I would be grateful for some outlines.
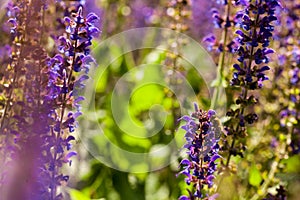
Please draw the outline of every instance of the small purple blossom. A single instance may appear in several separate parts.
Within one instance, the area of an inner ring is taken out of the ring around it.
[[[183,170],[178,173],[183,174],[187,177],[185,181],[188,185],[192,184],[195,190],[193,193],[189,190],[189,197],[185,196],[182,196],[178,199],[194,199],[195,197],[202,198],[206,193],[203,188],[206,184],[210,189],[213,185],[214,173],[217,168],[215,161],[221,157],[218,153],[219,149],[219,145],[218,143],[220,135],[220,127],[216,126],[215,111],[211,110],[207,112],[198,109],[197,105],[195,103],[195,112],[192,113],[191,116],[184,116],[179,120],[185,121],[185,125],[180,127],[186,131],[185,137],[186,141],[184,147],[187,151],[188,158],[183,159],[180,164]]]

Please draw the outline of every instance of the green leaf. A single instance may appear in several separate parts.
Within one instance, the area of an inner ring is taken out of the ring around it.
[[[300,156],[298,155],[294,155],[296,156],[289,157],[289,158],[282,161],[282,163],[286,165],[285,170],[285,172],[292,173],[298,173],[300,168]]]
[[[122,52],[119,46],[117,45],[111,45],[110,48],[110,53],[113,58],[117,58],[111,63],[110,64],[110,68],[111,68],[113,72],[117,72],[119,71],[121,66],[124,59],[124,56],[120,56],[122,55]]]
[[[72,200],[90,200],[90,198],[80,191],[74,189],[70,189],[70,195]]]
[[[95,88],[96,92],[100,93],[105,91],[106,87],[107,89],[108,75],[108,70],[101,70],[101,72],[99,71],[96,72],[96,76],[94,77],[96,77]]]
[[[249,183],[253,186],[259,186],[262,180],[262,177],[260,172],[257,168],[256,165],[253,164],[250,169],[249,174]]]

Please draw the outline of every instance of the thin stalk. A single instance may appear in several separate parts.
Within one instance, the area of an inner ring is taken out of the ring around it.
[[[42,17],[40,26],[41,30],[39,41],[39,45],[42,46],[42,41],[44,36],[44,32],[45,16],[45,11],[43,7],[41,7]],[[41,59],[40,58],[38,64],[39,70],[38,77],[37,81],[39,85],[40,86],[42,85],[42,65],[43,63]],[[40,112],[41,100],[41,88],[42,87],[38,87],[38,95],[37,100],[38,106],[37,104],[38,112]]]
[[[179,33],[176,33],[175,41],[176,45],[175,49],[174,50],[176,55],[175,56],[172,61],[173,61],[172,71],[172,75],[170,79],[170,84],[174,84],[174,87],[178,86],[177,85],[178,80],[175,73],[176,73],[179,68],[178,67],[178,62],[181,52],[181,44],[179,40],[180,39],[180,35],[179,34],[183,32],[180,29]],[[174,105],[176,101],[176,96],[173,92],[171,98],[172,99],[171,108],[172,115],[174,118],[173,122],[174,126],[171,130],[172,137],[173,136],[175,135],[176,128],[175,127],[177,120],[179,117],[180,116],[176,116],[176,108]],[[183,8],[182,6],[179,6],[178,10],[179,14],[179,19],[177,23],[183,25],[184,23],[184,16],[182,16],[182,12]]]
[[[216,83],[215,88],[212,99],[211,108],[214,109],[216,108],[217,102],[219,98],[220,94],[220,87],[222,87],[222,83],[224,79],[224,75],[223,73],[225,62],[226,51],[225,48],[227,43],[228,37],[228,27],[225,26],[224,29],[223,34],[222,32],[223,50],[219,58],[218,65]],[[231,4],[229,0],[228,2],[226,12],[226,19],[230,17],[230,12]]]

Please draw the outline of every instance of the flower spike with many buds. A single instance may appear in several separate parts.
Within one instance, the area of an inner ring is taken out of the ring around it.
[[[188,158],[183,159],[180,164],[183,170],[178,173],[183,174],[188,177],[185,180],[188,185],[193,185],[193,191],[188,190],[189,196],[184,195],[179,198],[180,200],[207,199],[207,198],[212,199],[218,195],[216,193],[208,198],[208,193],[206,190],[213,187],[213,179],[215,178],[214,173],[217,168],[217,164],[214,162],[221,157],[218,153],[219,149],[219,145],[218,142],[220,137],[221,131],[220,124],[216,118],[216,114],[214,110],[205,111],[199,110],[197,105],[195,103],[195,112],[192,113],[191,116],[184,116],[179,120],[187,122],[182,127],[186,132],[185,136],[186,142],[184,147],[187,151]]]
[[[225,124],[225,129],[227,133],[227,136],[232,136],[231,146],[225,142],[224,149],[229,151],[226,164],[227,167],[230,161],[230,157],[238,155],[242,156],[246,146],[241,141],[237,146],[236,141],[242,138],[245,138],[247,134],[246,129],[247,125],[251,125],[258,120],[258,115],[249,109],[259,100],[252,94],[249,92],[262,88],[264,80],[269,80],[265,73],[271,68],[268,66],[269,60],[269,55],[275,52],[268,47],[273,36],[274,28],[272,23],[277,20],[275,13],[276,9],[281,6],[280,2],[276,0],[258,0],[254,1],[245,1],[242,5],[243,9],[236,14],[236,21],[240,28],[236,32],[239,45],[236,50],[238,55],[237,63],[233,65],[234,71],[231,83],[232,87],[240,88],[241,92],[235,103],[239,107],[226,112],[229,119]]]
[[[9,3],[7,13],[11,27],[11,60],[7,68],[3,73],[5,78],[1,80],[9,87],[0,94],[7,99],[1,120],[0,133],[1,147],[0,152],[7,156],[7,160],[1,160],[0,168],[9,165],[9,170],[1,171],[0,189],[4,191],[3,199],[15,199],[52,200],[63,199],[61,187],[67,183],[69,176],[62,173],[62,168],[65,163],[71,165],[71,157],[75,156],[76,152],[72,151],[72,142],[76,138],[72,135],[77,125],[76,119],[80,114],[80,103],[84,98],[78,95],[83,87],[90,67],[90,63],[95,61],[90,54],[91,41],[100,31],[93,25],[98,19],[97,14],[91,13],[85,17],[82,2],[59,2],[67,7],[72,5],[73,11],[65,13],[54,13],[63,15],[65,30],[60,37],[54,36],[55,30],[51,30],[56,26],[45,26],[45,15],[49,20],[53,18],[53,23],[56,23],[56,16],[51,16],[51,11],[46,12],[47,8],[57,6],[51,1],[47,2],[35,0],[22,0]],[[44,38],[52,38],[61,42],[57,50],[46,48],[48,41]],[[75,112],[69,111],[75,108]]]

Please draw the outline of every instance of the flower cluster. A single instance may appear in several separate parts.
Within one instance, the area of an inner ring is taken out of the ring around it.
[[[271,49],[268,48],[274,27],[271,23],[278,19],[275,15],[275,9],[280,5],[278,1],[266,1],[258,3],[251,4],[243,10],[236,15],[237,20],[239,21],[239,25],[242,29],[235,32],[239,35],[237,39],[240,45],[237,50],[239,56],[237,59],[240,63],[233,65],[236,71],[232,80],[231,85],[245,85],[248,89],[252,90],[257,89],[262,87],[262,82],[269,79],[264,75],[265,71],[269,70],[269,66],[261,66],[261,64],[266,64],[269,62],[268,55],[275,52]]]
[[[63,13],[65,30],[61,36],[55,36],[47,29],[52,26],[46,27],[45,18],[56,19],[56,16],[45,16],[52,12],[46,12],[48,7],[55,7],[55,4],[36,0],[28,1],[24,0],[8,4],[8,11],[9,21],[12,25],[11,31],[12,39],[10,62],[4,74],[4,86],[7,85],[7,91],[1,93],[6,97],[4,112],[1,119],[1,142],[4,142],[4,151],[10,161],[1,163],[1,167],[8,163],[11,167],[7,173],[1,173],[1,178],[5,186],[4,190],[8,192],[4,195],[4,199],[47,199],[51,200],[64,198],[59,188],[69,180],[69,176],[62,173],[60,168],[66,163],[72,164],[70,158],[77,153],[71,150],[75,138],[72,134],[76,127],[76,119],[80,114],[80,103],[84,98],[79,96],[79,92],[84,86],[84,81],[88,78],[86,74],[89,70],[90,63],[94,61],[90,54],[90,47],[93,37],[97,35],[100,31],[93,25],[98,19],[97,15],[91,13],[84,17],[83,12],[84,2],[67,3],[63,5],[73,7],[70,11]],[[44,48],[47,44],[50,37],[61,42],[57,50]],[[76,112],[68,111],[74,108]],[[55,51],[56,55],[50,57]],[[15,192],[16,188],[19,192]]]
[[[193,184],[194,192],[188,191],[190,196],[182,196],[178,199],[183,200],[199,198],[205,198],[208,194],[205,193],[205,188],[211,188],[213,185],[214,174],[217,166],[215,162],[221,156],[218,154],[219,148],[218,142],[220,137],[221,131],[220,127],[216,119],[216,115],[215,111],[211,110],[207,112],[198,109],[197,105],[195,103],[195,112],[192,113],[191,116],[184,116],[180,119],[187,123],[182,127],[186,132],[185,137],[187,143],[183,147],[187,149],[188,158],[182,160],[180,164],[183,169],[179,174],[183,174],[188,177],[185,180],[188,185]]]
[[[276,19],[275,12],[277,8],[281,6],[278,0],[262,0],[253,2],[243,3],[243,7],[244,9],[237,13],[235,18],[240,29],[235,32],[238,36],[237,41],[239,45],[236,50],[238,56],[237,61],[239,62],[233,65],[234,69],[233,77],[231,81],[231,86],[240,88],[242,90],[240,95],[234,102],[240,107],[234,110],[232,109],[226,113],[229,119],[225,124],[226,126],[227,135],[233,135],[233,140],[231,145],[226,144],[224,149],[229,149],[229,156],[226,165],[228,165],[230,160],[230,155],[243,155],[242,153],[246,148],[244,144],[236,146],[235,141],[238,138],[243,138],[247,135],[245,126],[248,124],[252,124],[258,120],[257,114],[247,108],[257,103],[258,99],[253,94],[249,94],[250,91],[260,89],[263,85],[263,81],[268,80],[268,77],[264,74],[271,68],[267,65],[269,61],[268,55],[275,52],[271,49],[267,48],[273,35],[274,27],[272,24]]]
[[[61,181],[67,181],[69,177],[58,172],[63,163],[71,163],[70,157],[76,155],[75,151],[70,151],[71,147],[70,141],[76,139],[71,135],[68,136],[68,132],[70,133],[74,132],[76,125],[76,118],[81,114],[79,102],[83,100],[83,97],[78,96],[78,90],[82,89],[83,83],[88,77],[84,74],[77,79],[74,78],[73,73],[84,71],[86,73],[88,72],[90,65],[89,63],[93,61],[92,57],[89,55],[90,51],[89,48],[92,38],[100,31],[92,24],[99,18],[93,13],[88,14],[87,17],[83,17],[83,6],[81,5],[70,16],[66,16],[64,20],[66,25],[66,34],[57,38],[60,42],[59,51],[61,53],[47,60],[49,82],[47,86],[47,93],[45,96],[45,102],[53,103],[48,111],[53,124],[51,127],[51,136],[47,138],[48,144],[44,147],[49,151],[45,151],[46,156],[51,158],[49,169],[51,172],[51,183],[59,186]],[[78,110],[74,113],[70,111],[65,118],[66,109],[73,107],[74,107]],[[57,191],[53,190],[51,196],[55,196]],[[55,150],[53,154],[49,150],[54,148]]]
[[[217,52],[222,52],[226,51],[232,53],[235,45],[235,41],[232,40],[232,35],[230,31],[235,25],[237,20],[233,17],[232,12],[233,6],[234,6],[232,2],[224,1],[216,1],[217,4],[216,7],[210,10],[212,17],[213,23],[216,30],[222,30],[222,37],[220,41],[217,40],[218,35],[217,31],[213,34],[209,34],[205,37],[203,38],[203,42],[204,42],[208,50],[211,51],[213,50]]]

